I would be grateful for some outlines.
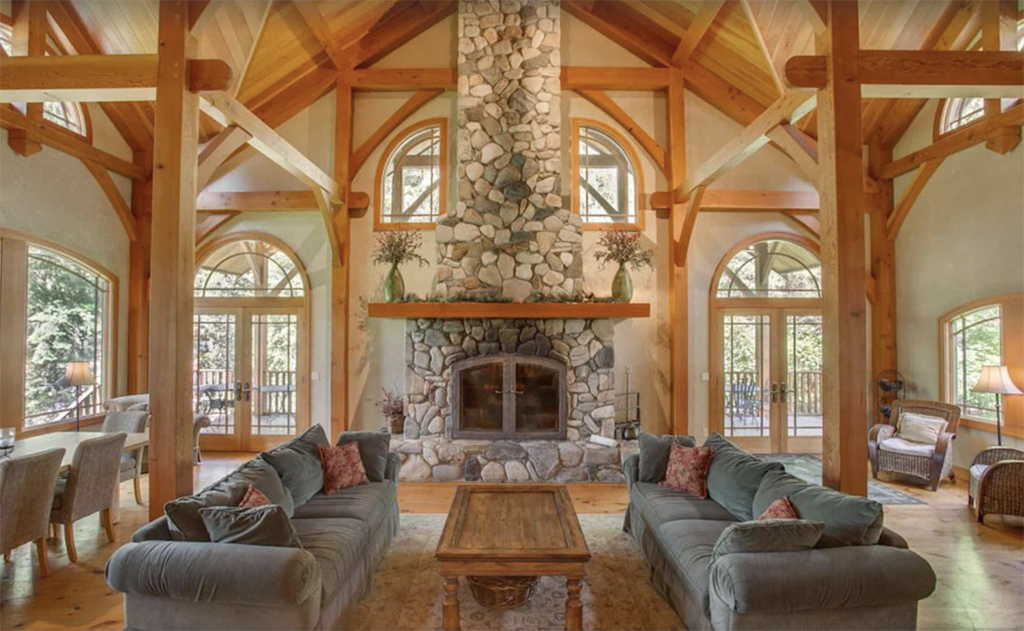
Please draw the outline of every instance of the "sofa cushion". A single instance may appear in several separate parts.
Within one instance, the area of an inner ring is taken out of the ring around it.
[[[646,522],[655,528],[665,523],[681,520],[708,520],[730,522],[736,521],[734,517],[722,507],[710,499],[703,499],[653,483],[639,482],[631,488],[630,496],[632,505],[639,510]]]
[[[271,504],[254,507],[230,507],[224,506],[203,508],[199,511],[212,543],[231,543],[285,547],[301,547],[292,523],[280,506]]]
[[[659,540],[666,552],[665,556],[676,570],[692,600],[701,604],[705,618],[710,616],[709,594],[710,576],[710,566],[713,561],[713,553],[716,543],[724,530],[731,526],[730,522],[720,521],[688,520],[667,523],[660,526],[657,530]]]
[[[755,513],[761,513],[777,499],[788,497],[803,519],[825,522],[825,528],[819,547],[839,545],[872,545],[877,543],[883,526],[884,513],[881,503],[862,497],[849,495],[821,486],[807,483],[783,471],[774,471],[765,476],[755,497],[753,508]]]
[[[713,557],[716,561],[720,557],[728,554],[750,552],[783,552],[813,549],[818,542],[825,527],[825,523],[798,519],[769,519],[771,520],[740,522],[730,525],[722,533],[714,546]]]
[[[336,445],[340,446],[352,442],[358,443],[359,452],[367,476],[371,482],[380,482],[385,481],[388,455],[390,448],[390,434],[381,432],[342,432],[339,437]]]
[[[364,549],[368,544],[371,531],[366,522],[356,519],[330,518],[328,519],[297,519],[293,523],[303,548],[313,554],[320,568],[322,587],[322,602],[326,603],[329,599],[345,581],[349,575],[357,575],[356,570]]]
[[[367,522],[371,531],[376,531],[390,508],[397,500],[397,485],[390,481],[365,484],[340,490],[330,495],[319,493],[311,498],[307,503],[297,508],[294,516],[295,520],[335,518],[356,519]]]
[[[277,471],[285,488],[289,490],[296,505],[302,505],[323,488],[323,470],[318,450],[319,446],[329,446],[324,429],[319,425],[315,425],[305,432],[288,442],[270,451],[261,453],[259,458],[267,462]]]
[[[708,472],[707,483],[709,497],[722,506],[740,521],[749,521],[762,512],[752,508],[754,498],[765,475],[771,471],[785,471],[782,463],[761,461],[733,444],[717,433],[711,433],[703,445],[713,447],[715,453]]]
[[[686,447],[696,447],[694,437],[683,435],[667,435],[641,434],[639,438],[639,481],[657,483],[662,481],[665,477],[672,444],[678,443]]]

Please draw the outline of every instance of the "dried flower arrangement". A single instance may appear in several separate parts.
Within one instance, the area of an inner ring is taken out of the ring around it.
[[[635,270],[653,266],[653,250],[643,248],[640,242],[641,233],[635,231],[613,230],[603,230],[598,243],[599,250],[595,252],[595,257],[600,263],[602,267],[611,261],[621,266],[630,266]]]
[[[386,388],[382,388],[382,399],[376,404],[385,418],[388,420],[390,430],[394,434],[402,434],[404,430],[404,422],[405,414],[403,398],[401,394],[397,389],[393,390]]]
[[[373,251],[372,260],[374,264],[385,264],[396,266],[409,262],[417,262],[421,268],[428,264],[428,260],[418,254],[418,250],[422,244],[422,234],[418,231],[385,231],[376,233],[377,244]]]

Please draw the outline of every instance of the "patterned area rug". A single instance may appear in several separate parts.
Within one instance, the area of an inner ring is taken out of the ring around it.
[[[822,481],[822,463],[819,457],[811,455],[785,454],[759,455],[762,460],[780,462],[784,465],[787,472],[807,482],[820,485]],[[873,479],[868,480],[868,497],[884,505],[925,505],[926,502],[911,496],[885,484]]]
[[[651,630],[684,629],[682,622],[651,586],[640,551],[630,536],[622,532],[623,517],[619,515],[580,515],[579,519],[592,554],[592,561],[588,564],[582,593],[584,629]],[[345,628],[356,630],[433,630],[442,628],[443,586],[432,558],[446,519],[446,515],[416,515],[402,514],[399,533],[375,574],[372,591],[347,617]],[[542,577],[530,601],[521,607],[510,610],[487,609],[476,603],[465,580],[460,581],[461,628],[466,631],[564,630],[566,592],[564,578]]]

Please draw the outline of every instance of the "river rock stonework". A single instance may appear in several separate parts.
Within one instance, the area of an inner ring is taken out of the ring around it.
[[[554,481],[622,481],[622,460],[635,452],[635,442],[620,442],[613,448],[588,442],[591,435],[615,438],[613,322],[609,320],[557,319],[533,320],[474,319],[440,320],[406,320],[406,407],[405,436],[392,438],[392,450],[403,457],[400,480],[455,480],[499,482]],[[452,440],[451,366],[464,359],[505,353],[546,357],[565,363],[567,370],[568,411],[566,441]]]
[[[458,203],[438,224],[436,233],[438,252],[437,292],[438,297],[502,298],[522,303],[533,295],[569,297],[582,290],[582,232],[579,217],[562,207],[560,109],[560,12],[558,0],[462,0],[459,9],[458,78]]]

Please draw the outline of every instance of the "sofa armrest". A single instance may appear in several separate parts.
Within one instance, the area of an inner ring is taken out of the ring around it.
[[[635,454],[626,458],[623,462],[623,469],[629,488],[638,482],[639,470],[639,455]]]
[[[979,464],[989,465],[990,466],[1002,460],[1024,460],[1024,450],[1017,449],[1010,447],[998,446],[981,450],[975,457],[972,462],[972,466]]]
[[[199,603],[240,604],[283,607],[299,605],[320,594],[321,580],[319,566],[311,553],[300,548],[232,544],[168,541],[148,541],[141,543],[129,543],[118,549],[108,562],[105,570],[107,583],[122,593],[175,599]]]
[[[395,483],[398,483],[398,475],[402,463],[401,456],[398,454],[393,452],[389,452],[387,458],[387,463],[385,471],[385,478]]]
[[[935,589],[936,577],[930,565],[921,557],[912,551],[889,546],[871,545],[772,553],[741,553],[725,555],[711,565],[710,590],[728,609],[741,614],[756,612],[792,612],[819,609],[832,609],[888,605],[920,600],[929,596]]]

